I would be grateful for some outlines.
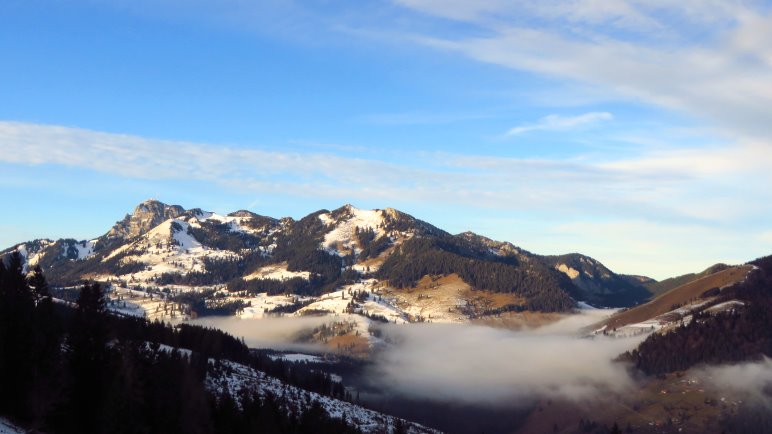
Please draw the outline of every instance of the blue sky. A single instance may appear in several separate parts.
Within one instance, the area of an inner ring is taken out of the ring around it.
[[[225,213],[244,208],[266,215],[296,217],[348,203],[364,208],[396,207],[454,233],[470,230],[540,253],[582,252],[597,258],[618,272],[646,274],[659,278],[700,269],[718,261],[739,262],[772,253],[771,205],[772,121],[772,18],[767,2],[696,1],[542,1],[538,2],[405,0],[364,2],[199,0],[7,1],[0,3],[0,191],[8,210],[0,215],[0,246],[40,237],[94,238],[147,197]]]

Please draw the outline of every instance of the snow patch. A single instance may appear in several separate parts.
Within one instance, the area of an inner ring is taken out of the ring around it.
[[[169,223],[169,229],[171,230],[173,238],[177,243],[181,249],[189,250],[190,249],[200,248],[203,246],[195,238],[188,233],[189,223],[177,220],[173,220],[175,221]],[[174,227],[173,227],[174,223],[179,224],[182,229],[178,230]]]
[[[29,271],[29,253],[26,247],[26,244],[21,244],[16,248],[17,252],[21,255],[22,259],[22,272],[24,273],[28,273]]]
[[[383,228],[384,218],[381,210],[363,210],[352,207],[349,207],[350,215],[336,222],[329,214],[320,214],[319,218],[326,226],[335,225],[334,229],[325,235],[324,240],[321,247],[331,253],[342,255],[340,249],[352,251],[355,251],[357,242],[355,234],[356,229],[372,229],[375,233],[377,238],[384,236],[385,232]]]
[[[260,293],[248,298],[239,297],[234,299],[242,300],[249,305],[236,315],[240,318],[246,319],[251,318],[262,318],[267,315],[267,312],[278,307],[292,304],[308,300],[308,297],[292,295],[275,295],[271,296],[266,293]]]
[[[308,280],[311,273],[307,271],[291,271],[287,270],[287,263],[280,263],[278,264],[274,264],[262,267],[249,275],[245,276],[243,280],[271,279],[284,281],[298,277]]]
[[[181,355],[188,357],[192,356],[192,350],[188,349],[176,347],[172,347],[166,344],[158,343],[145,342],[146,348],[151,349],[157,345],[160,351],[167,353],[171,353],[177,351]]]
[[[77,260],[83,260],[93,255],[94,253],[94,249],[96,245],[98,240],[94,239],[96,240],[83,241],[75,243],[74,246],[78,251],[78,255]]]
[[[268,356],[273,360],[281,360],[295,363],[302,362],[315,363],[319,363],[324,362],[322,358],[318,356],[298,353],[288,353],[286,354],[272,354]]]
[[[744,302],[737,300],[729,300],[731,301],[724,302],[710,307],[705,311],[712,312],[731,311],[741,307],[745,306]]]
[[[250,227],[244,224],[245,221],[251,219],[251,217],[225,216],[211,212],[203,212],[196,217],[197,222],[214,221],[223,224],[228,225],[230,232],[243,233],[250,233],[257,234],[261,232]]]

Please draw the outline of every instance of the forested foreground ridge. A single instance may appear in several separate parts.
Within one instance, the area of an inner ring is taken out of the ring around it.
[[[39,267],[25,274],[21,255],[13,254],[0,264],[0,415],[30,430],[55,433],[230,433],[253,432],[278,433],[359,433],[360,429],[344,417],[332,418],[321,405],[321,401],[337,402],[347,398],[345,390],[323,373],[293,368],[250,353],[242,341],[217,330],[187,325],[176,327],[132,317],[108,315],[103,290],[97,283],[81,286],[75,307],[53,302],[46,279]],[[210,387],[221,380],[216,376],[235,367],[245,372],[269,371],[277,385],[280,378],[302,387],[283,385],[283,389],[304,390],[303,395],[319,397],[304,406],[289,402],[277,393],[253,387],[233,388]],[[402,432],[408,425],[400,420],[386,418],[381,432]]]

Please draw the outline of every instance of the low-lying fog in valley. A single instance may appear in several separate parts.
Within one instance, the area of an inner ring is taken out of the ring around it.
[[[362,368],[348,374],[340,371],[347,387],[353,387],[364,403],[384,411],[434,426],[450,433],[503,432],[521,425],[531,411],[546,402],[564,402],[585,408],[604,402],[617,402],[619,396],[633,396],[644,382],[627,363],[613,361],[621,354],[636,347],[646,336],[618,338],[590,334],[591,326],[611,314],[612,310],[586,309],[548,325],[533,329],[515,330],[468,324],[383,324],[368,359],[361,363]],[[218,328],[244,339],[250,347],[317,353],[330,349],[318,344],[298,343],[296,339],[309,335],[309,330],[332,322],[348,319],[347,315],[238,319],[234,317],[207,317],[191,321],[197,324]],[[754,363],[694,370],[691,375],[703,382],[706,389],[730,393],[737,399],[742,399],[772,411],[772,360],[767,359]]]
[[[289,350],[322,351],[321,346],[306,343],[302,343],[298,341],[303,332],[333,321],[333,317],[321,316],[306,316],[302,317],[276,316],[242,319],[235,316],[208,316],[189,321],[189,323],[222,330],[232,335],[243,339],[250,348],[267,348],[279,350]]]
[[[624,365],[612,361],[619,354],[634,347],[641,338],[612,339],[601,336],[588,337],[582,333],[586,327],[609,315],[611,310],[583,310],[552,324],[538,328],[518,331],[467,324],[434,324],[380,325],[383,343],[373,349],[367,379],[374,387],[387,392],[419,398],[499,405],[504,402],[511,406],[513,400],[560,396],[572,399],[586,399],[594,393],[610,390],[620,391],[632,384]],[[322,346],[296,342],[303,332],[342,317],[272,317],[253,319],[239,319],[235,317],[206,317],[192,321],[197,324],[218,328],[243,338],[250,347],[292,350],[320,351]]]
[[[639,341],[635,338],[617,339],[602,337],[579,337],[576,318],[568,318],[564,324],[559,323],[539,329],[524,331],[513,331],[473,325],[423,324],[404,326],[391,325],[384,327],[384,334],[389,342],[393,343],[376,354],[376,362],[372,370],[371,381],[385,389],[415,397],[496,405],[512,405],[514,400],[531,402],[535,397],[566,397],[572,399],[586,399],[599,391],[613,390],[619,391],[631,385],[624,365],[612,361],[617,355],[631,348]]]

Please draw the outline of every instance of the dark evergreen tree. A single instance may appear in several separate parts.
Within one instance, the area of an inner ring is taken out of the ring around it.
[[[38,264],[34,269],[32,273],[28,278],[28,283],[34,292],[36,297],[38,301],[45,299],[50,299],[49,286],[47,280],[43,274],[41,267]]]
[[[34,297],[26,281],[24,270],[24,258],[17,252],[13,252],[8,258],[0,276],[0,392],[0,412],[6,411],[16,414],[26,421],[32,417],[28,404],[30,387],[34,370],[34,354],[30,340],[34,338],[35,331],[34,316]]]

